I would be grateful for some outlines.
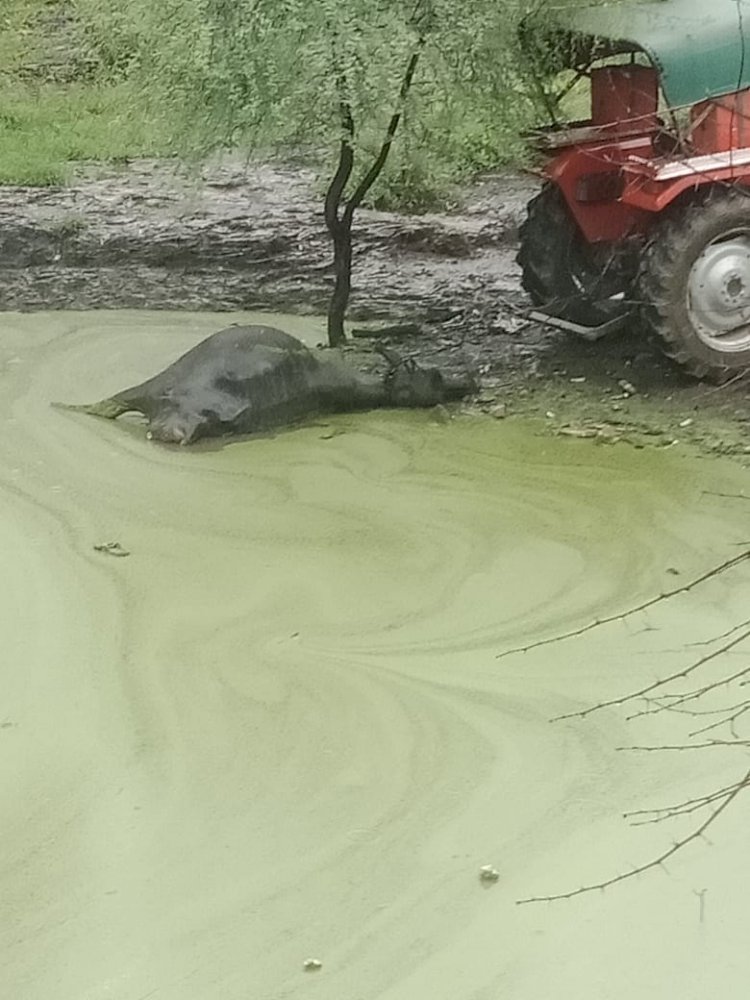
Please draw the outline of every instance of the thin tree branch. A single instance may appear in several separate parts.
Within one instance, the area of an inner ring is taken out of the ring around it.
[[[685,678],[704,665],[724,654],[750,637],[750,628],[718,649],[701,657],[685,668],[627,695],[607,700],[580,711],[563,714],[552,721],[557,721],[575,718],[584,718],[591,714],[604,708],[616,706],[644,697],[656,690],[663,687],[676,680]]]
[[[686,800],[675,805],[653,809],[631,811],[624,814],[624,818],[630,818],[636,816],[646,816],[653,818],[650,820],[641,822],[632,825],[641,825],[645,822],[659,822],[664,819],[682,815],[688,815],[707,807],[730,793],[735,787],[734,783],[725,787],[695,798]]]
[[[404,104],[408,95],[417,67],[421,53],[426,41],[425,37],[420,37],[410,58],[401,84],[397,108],[390,120],[383,143],[377,157],[350,197],[345,209],[342,221],[344,225],[350,225],[354,213],[381,172],[386,162],[402,116]]]
[[[595,620],[579,628],[534,642],[527,645],[506,650],[496,655],[497,659],[517,653],[524,653],[557,642],[580,636],[601,626],[623,620],[678,595],[687,593],[708,580],[736,566],[750,558],[750,548],[724,562],[684,585],[665,592],[625,611]]]
[[[627,721],[667,710],[673,711],[690,702],[696,700],[721,687],[727,686],[737,680],[750,674],[750,667],[745,667],[740,671],[699,688],[681,695],[664,694],[664,698],[675,699],[667,704],[660,705],[655,700],[656,708],[648,708],[627,717]],[[750,637],[750,631],[744,635]],[[668,684],[668,679],[663,682]]]
[[[524,898],[517,901],[518,905],[540,902],[548,902],[571,898],[597,890],[602,890],[658,867],[663,867],[664,863],[692,842],[702,837],[737,796],[750,785],[750,769],[745,776],[733,785],[719,793],[704,800],[703,805],[707,805],[709,799],[713,800],[724,795],[723,801],[711,813],[705,821],[688,835],[674,843],[670,848],[651,861],[599,883],[587,885],[568,892],[559,894]]]
[[[723,726],[728,726],[733,735],[735,734],[734,725],[736,721],[750,710],[750,700],[740,703],[718,711],[726,715],[726,717],[699,729],[688,734],[690,738],[708,733]]]
[[[689,643],[687,647],[696,647],[713,645],[716,642],[729,636],[743,628],[750,626],[750,619],[746,619],[722,633],[707,640],[703,640],[695,642]]]
[[[355,136],[355,126],[351,104],[348,95],[348,83],[335,48],[335,35],[333,54],[336,86],[339,96],[339,113],[341,132],[338,166],[326,193],[324,210],[326,225],[331,236],[335,237],[341,224],[339,217],[339,208],[353,169],[354,161],[353,143]]]
[[[644,745],[622,746],[614,748],[618,751],[643,752],[680,751],[703,749],[713,747],[750,747],[750,740],[710,740],[701,743],[691,744],[659,745]]]

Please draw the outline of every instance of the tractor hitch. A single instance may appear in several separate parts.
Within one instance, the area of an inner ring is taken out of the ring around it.
[[[550,327],[572,333],[590,342],[597,341],[610,334],[621,330],[632,316],[631,311],[617,316],[597,326],[588,326],[576,323],[539,311],[534,311],[528,314],[530,319]]]

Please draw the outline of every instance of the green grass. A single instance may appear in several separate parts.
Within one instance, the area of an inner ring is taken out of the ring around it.
[[[109,162],[140,156],[159,156],[169,152],[160,125],[145,112],[133,115],[134,97],[127,84],[98,85],[89,83],[25,85],[18,82],[0,83],[0,183],[24,185],[51,185],[64,183],[69,177],[75,161],[90,160]]]
[[[0,0],[0,183],[38,186],[64,184],[68,179],[77,160],[109,162],[141,156],[158,156],[167,152],[163,129],[143,108],[142,102],[131,85],[86,79],[70,82],[56,82],[46,79],[48,62],[70,61],[71,70],[75,73],[81,40],[74,27],[61,35],[52,18],[71,9],[69,5],[48,0]]]
[[[0,11],[0,65],[5,73],[14,71],[29,53],[34,43],[29,29],[31,21],[43,11],[45,6],[44,0],[3,0]]]

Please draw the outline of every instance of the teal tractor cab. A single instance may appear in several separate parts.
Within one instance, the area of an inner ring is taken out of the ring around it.
[[[590,81],[590,112],[585,120],[549,123],[530,136],[545,159],[543,190],[529,203],[519,253],[523,285],[544,320],[594,340],[621,326],[638,320],[657,336],[666,354],[693,375],[721,381],[750,367],[750,8],[731,0],[708,5],[704,0],[649,0],[550,13],[524,21],[520,40],[539,78],[555,76],[569,89]],[[556,104],[549,99],[551,118]]]

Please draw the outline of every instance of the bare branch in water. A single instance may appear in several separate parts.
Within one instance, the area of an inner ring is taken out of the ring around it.
[[[517,653],[525,653],[537,648],[583,635],[601,626],[619,621],[623,621],[636,614],[649,609],[675,596],[687,593],[708,580],[721,574],[745,561],[750,558],[750,549],[746,549],[738,555],[724,562],[684,585],[665,592],[640,604],[618,613],[595,620],[579,628],[534,642],[524,646],[512,648],[497,654],[497,659]]]
[[[583,710],[562,715],[552,721],[557,721],[575,718],[584,718],[591,714],[604,708],[622,705],[640,698],[645,698],[649,695],[662,689],[674,681],[686,678],[705,665],[738,646],[750,637],[749,628],[719,648],[696,659],[688,666],[666,677],[656,681],[636,691],[626,695],[600,702]],[[707,689],[726,683],[726,681],[719,681],[714,684],[709,685]],[[746,673],[750,668],[745,668],[740,674]],[[650,714],[646,712],[637,714]],[[683,696],[674,696],[678,698]]]
[[[689,834],[676,842],[659,856],[651,861],[601,882],[587,885],[565,893],[525,898],[517,901],[518,905],[540,902],[549,902],[573,898],[580,895],[598,890],[602,891],[609,887],[664,865],[672,857],[691,843],[703,837],[707,831],[737,796],[750,785],[750,769],[742,779],[724,789],[664,810],[646,811],[650,813],[663,812],[665,818],[678,815],[684,815],[712,805],[718,801],[719,805],[714,808],[706,820]]]

